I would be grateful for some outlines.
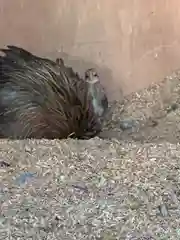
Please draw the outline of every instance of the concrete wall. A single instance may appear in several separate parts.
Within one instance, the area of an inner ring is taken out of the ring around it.
[[[125,94],[146,86],[151,82],[160,80],[171,71],[180,67],[180,50],[179,46],[180,34],[180,0],[86,0],[0,0],[0,47],[12,44],[21,46],[37,54],[54,58],[58,56],[65,57],[66,62],[72,65],[81,73],[88,67],[94,66],[98,67],[103,83],[107,89],[110,97],[118,99],[121,98],[121,88]]]

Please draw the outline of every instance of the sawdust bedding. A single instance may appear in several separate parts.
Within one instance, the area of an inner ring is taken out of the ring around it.
[[[154,84],[148,88],[130,95],[121,102],[112,103],[111,110],[104,127],[105,139],[95,138],[87,141],[67,140],[32,140],[16,141],[0,140],[0,239],[70,239],[94,239],[109,240],[122,239],[127,240],[180,239],[180,153],[179,136],[180,126],[179,122],[180,116],[180,76],[178,72],[163,80],[160,84]]]

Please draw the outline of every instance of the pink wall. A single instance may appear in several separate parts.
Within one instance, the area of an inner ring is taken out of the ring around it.
[[[57,56],[64,56],[66,61],[76,68],[80,73],[88,67],[95,66],[99,69],[103,83],[107,88],[109,95],[113,98],[121,98],[121,88],[125,94],[146,86],[151,82],[158,81],[175,69],[180,67],[180,0],[111,0],[52,0],[0,0],[0,47],[10,44],[19,45],[37,54],[54,58]]]

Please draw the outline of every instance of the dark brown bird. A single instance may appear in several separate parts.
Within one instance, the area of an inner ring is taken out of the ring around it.
[[[7,46],[7,49],[0,49],[4,56],[0,56],[0,137],[16,139],[31,138],[63,139],[68,137],[82,139],[88,139],[100,134],[102,127],[102,117],[104,111],[99,112],[99,100],[95,101],[94,98],[105,98],[105,96],[98,96],[93,93],[92,88],[93,83],[90,83],[84,79],[80,78],[78,74],[74,72],[72,68],[65,66],[63,59],[57,59],[56,62],[45,58],[38,57],[23,49],[15,46]]]

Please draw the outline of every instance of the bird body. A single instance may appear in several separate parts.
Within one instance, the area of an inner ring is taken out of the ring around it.
[[[7,49],[0,49],[4,56],[0,56],[0,137],[17,139],[30,138],[34,138],[61,139],[71,137],[81,139],[88,139],[100,134],[102,127],[102,121],[96,112],[92,101],[93,97],[89,89],[89,83],[83,79],[69,67],[66,67],[62,59],[54,61],[36,56],[21,48],[14,46],[7,46]]]

